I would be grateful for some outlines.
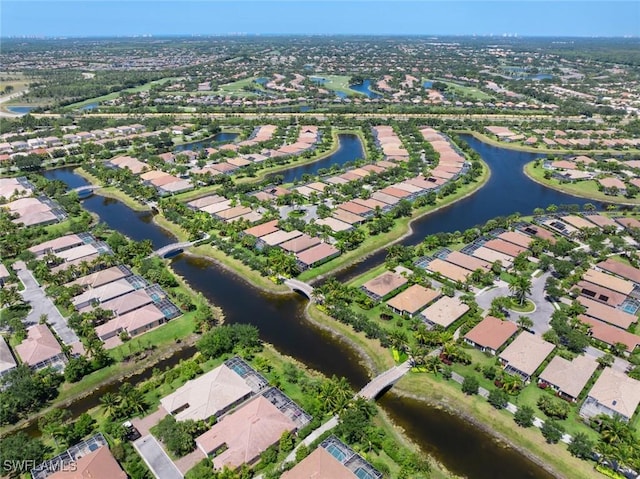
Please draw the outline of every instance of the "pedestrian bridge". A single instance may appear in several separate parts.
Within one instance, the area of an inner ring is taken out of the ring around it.
[[[173,254],[181,251],[193,245],[196,242],[175,242],[177,243],[172,243],[156,250],[149,256],[157,256],[161,258],[165,258]]]
[[[75,192],[79,194],[80,195],[83,193],[89,193],[99,189],[103,187],[99,185],[85,185],[87,186],[83,186],[71,189],[68,193]]]
[[[294,279],[286,279],[284,282],[285,285],[289,287],[292,291],[299,292],[305,295],[309,300],[313,300],[313,294],[314,288],[307,283]]]
[[[356,396],[369,400],[375,400],[384,391],[389,388],[404,376],[412,368],[412,362],[410,358],[409,360],[384,372],[374,378],[358,392]]]

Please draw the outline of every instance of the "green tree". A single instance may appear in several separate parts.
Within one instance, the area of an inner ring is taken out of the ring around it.
[[[474,395],[478,393],[479,387],[479,382],[476,376],[468,375],[464,377],[462,385],[462,390],[465,394],[470,395]]]
[[[530,295],[532,286],[531,279],[528,275],[522,274],[512,277],[509,281],[509,290],[520,305],[523,305],[528,295]]]
[[[514,421],[521,427],[526,428],[532,426],[533,422],[534,414],[534,410],[529,406],[524,405],[519,407],[514,415]]]
[[[506,393],[501,389],[493,389],[489,394],[487,400],[494,408],[498,409],[502,409],[506,407],[508,402],[508,397]]]
[[[587,459],[591,458],[594,446],[594,443],[585,433],[579,432],[574,435],[571,442],[568,446],[568,450],[572,455],[581,459]]]
[[[9,478],[17,478],[22,474],[27,473],[30,468],[32,463],[39,464],[43,461],[45,457],[51,450],[38,439],[32,438],[21,432],[18,433],[4,437],[0,443],[0,464],[3,468],[2,472],[7,474]]]
[[[547,443],[554,444],[558,442],[562,437],[564,433],[565,429],[561,424],[554,420],[548,419],[550,420],[545,421],[541,429],[541,432],[546,439]]]

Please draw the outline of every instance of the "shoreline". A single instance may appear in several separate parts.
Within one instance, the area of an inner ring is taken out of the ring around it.
[[[531,169],[534,162],[529,162],[523,168],[524,174],[532,181],[544,187],[558,191],[574,197],[581,198],[606,203],[625,206],[631,206],[631,207],[640,205],[640,199],[638,202],[634,203],[625,202],[616,200],[615,197],[597,198],[592,197],[585,194],[583,195],[573,191],[563,188],[558,185],[549,184],[533,176],[529,170]]]
[[[500,148],[523,152],[534,153],[545,155],[558,155],[562,156],[567,155],[607,154],[624,154],[629,152],[634,153],[640,153],[640,150],[636,149],[624,150],[624,151],[612,149],[574,149],[562,150],[546,148],[536,148],[518,144],[501,142],[474,130],[464,129],[462,130],[453,130],[459,134],[467,134],[486,144]]]

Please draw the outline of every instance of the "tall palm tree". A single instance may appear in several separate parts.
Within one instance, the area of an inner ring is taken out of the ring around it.
[[[113,417],[117,409],[120,402],[119,397],[113,393],[107,392],[100,397],[100,402],[105,409],[105,414],[109,417]]]
[[[532,285],[531,279],[529,276],[522,274],[514,277],[509,281],[509,290],[520,305],[523,305],[529,294],[530,296]]]

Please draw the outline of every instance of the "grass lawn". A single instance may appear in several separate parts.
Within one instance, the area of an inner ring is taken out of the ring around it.
[[[560,475],[567,478],[577,478],[594,477],[593,463],[579,460],[569,454],[564,444],[547,444],[539,430],[533,427],[524,429],[517,426],[513,420],[513,415],[506,411],[497,411],[485,400],[478,396],[468,396],[462,393],[460,385],[452,381],[448,381],[428,373],[416,373],[407,375],[399,381],[395,387],[397,391],[424,398],[428,401],[443,405],[454,412],[474,417],[479,423],[515,444],[520,450],[532,454],[551,467]]]
[[[640,198],[627,198],[621,195],[613,196],[604,194],[604,192],[599,191],[597,182],[594,180],[579,181],[574,183],[562,183],[558,180],[553,178],[549,179],[544,178],[545,169],[541,166],[535,167],[535,162],[531,162],[525,165],[524,171],[527,176],[534,181],[550,188],[564,192],[574,196],[582,197],[605,202],[625,204],[640,204]]]
[[[325,75],[319,74],[314,76],[320,77],[326,79],[326,81],[318,86],[325,89],[343,93],[349,96],[359,96],[363,97],[367,95],[356,91],[350,88],[349,82],[351,77],[346,75]]]
[[[445,81],[441,79],[437,79],[438,82],[445,83],[448,87],[449,91],[452,91],[455,95],[459,95],[476,100],[483,101],[487,100],[491,100],[494,98],[492,96],[486,93],[475,87],[471,87],[463,85],[453,82],[449,81]]]
[[[357,348],[366,354],[378,372],[384,371],[394,366],[395,363],[390,351],[380,345],[379,341],[375,340],[366,340],[363,334],[355,332],[351,326],[339,322],[329,316],[320,310],[318,306],[311,303],[307,310],[308,316],[314,321],[323,326],[328,327],[337,333],[346,338],[351,342],[355,344]]]
[[[275,283],[268,278],[263,276],[257,271],[247,266],[242,262],[231,257],[208,244],[190,248],[189,251],[196,255],[212,259],[220,263],[234,272],[239,276],[259,288],[275,293],[285,293],[290,291],[288,287],[284,285]]]
[[[218,90],[214,92],[205,92],[206,94],[229,95],[246,97],[244,96],[256,95],[256,93],[252,91],[248,91],[244,90],[245,87],[249,87],[253,90],[265,91],[265,88],[261,85],[255,82],[258,77],[252,77],[225,84],[220,86]]]
[[[507,307],[511,310],[516,312],[525,313],[533,312],[535,309],[535,304],[531,300],[527,299],[525,300],[524,304],[520,305],[519,302],[515,301],[511,297],[510,305]]]
[[[125,89],[97,97],[84,100],[64,107],[65,110],[78,109],[93,103],[98,103],[111,100],[117,98],[122,93],[137,93],[150,90],[151,87],[158,84],[162,84],[168,82],[179,79],[179,77],[170,77],[162,79],[155,80],[133,88]]]

